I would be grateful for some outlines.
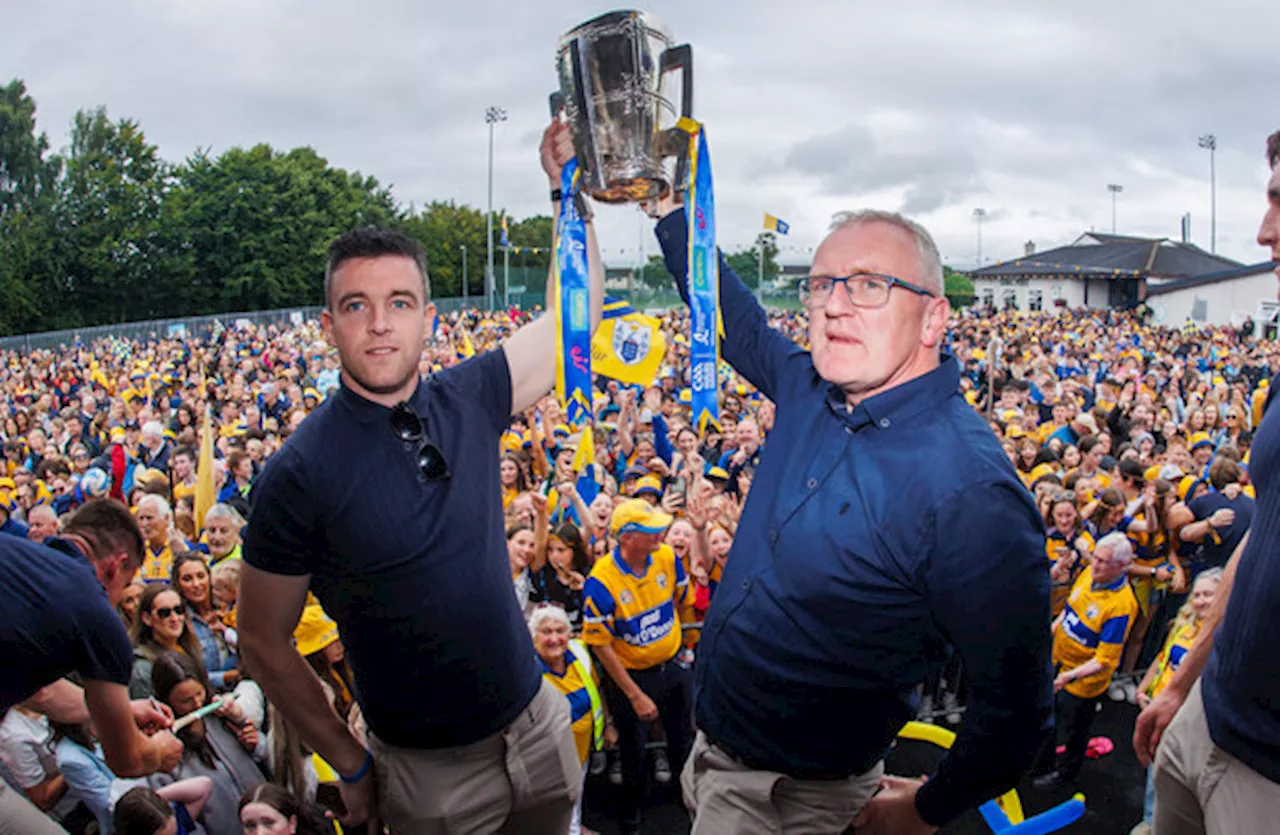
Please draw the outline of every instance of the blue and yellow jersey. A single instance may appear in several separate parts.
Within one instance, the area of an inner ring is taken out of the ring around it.
[[[1167,538],[1165,532],[1161,530],[1152,532],[1127,532],[1128,537],[1135,547],[1135,562],[1143,566],[1154,567],[1167,563],[1166,548]]]
[[[692,608],[694,597],[682,565],[669,545],[662,544],[650,555],[643,573],[636,575],[626,564],[616,548],[610,556],[597,561],[584,585],[584,622],[583,641],[590,646],[612,645],[624,667],[633,670],[649,668],[673,659],[682,646],[681,623],[693,621]]]
[[[174,554],[168,543],[161,549],[155,550],[148,543],[144,548],[144,559],[138,575],[145,583],[164,582],[169,582],[171,578]]]
[[[710,599],[713,599],[717,589],[722,579],[723,571],[723,565],[718,561],[713,561],[712,567],[708,575],[708,594]]]
[[[1079,575],[1088,566],[1088,555],[1077,553],[1077,558],[1068,579],[1061,582],[1053,579],[1051,589],[1052,615],[1056,618],[1065,608],[1067,599]],[[1083,539],[1091,550],[1095,544],[1094,537],[1086,530],[1082,530],[1069,538],[1054,527],[1049,530],[1046,539],[1046,554],[1051,567],[1059,558],[1057,548],[1074,549],[1075,540]]]
[[[1180,664],[1195,642],[1200,630],[1200,622],[1193,622],[1178,627],[1171,631],[1164,647],[1155,661],[1159,673],[1147,692],[1154,699],[1168,685]]]
[[[557,675],[543,662],[539,659],[544,677],[570,701],[571,721],[580,764],[584,764],[592,748],[595,730],[591,691],[583,680],[584,669],[592,681],[592,686],[599,688],[599,675],[585,649],[579,643],[583,658],[579,658],[573,651],[574,641],[565,653],[566,668],[564,675]]]
[[[1086,568],[1076,582],[1068,598],[1062,622],[1054,634],[1053,661],[1065,670],[1073,669],[1095,658],[1103,665],[1103,670],[1093,675],[1068,683],[1064,689],[1080,698],[1093,698],[1105,692],[1112,676],[1119,664],[1127,637],[1138,612],[1138,604],[1125,574],[1106,586],[1094,588],[1092,568]]]

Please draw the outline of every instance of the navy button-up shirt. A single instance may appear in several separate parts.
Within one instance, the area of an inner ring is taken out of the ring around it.
[[[769,327],[763,310],[721,258],[720,277],[724,358],[777,405],[775,426],[770,432],[719,588],[702,632],[695,675],[697,723],[709,738],[753,766],[801,777],[832,778],[863,772],[881,760],[902,725],[915,716],[915,689],[950,648],[961,655],[971,695],[960,737],[916,799],[920,815],[935,826],[1017,784],[1051,725],[1050,594],[1044,527],[1033,502],[988,426],[958,392],[958,363],[947,356],[937,369],[848,408],[844,392],[818,376],[809,354]],[[657,226],[667,265],[683,295],[687,260],[686,220],[681,210]]]

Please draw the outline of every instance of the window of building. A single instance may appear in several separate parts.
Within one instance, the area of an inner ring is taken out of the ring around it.
[[[995,297],[993,288],[989,287],[983,287],[981,293],[981,303],[983,307],[993,307]]]
[[[1196,322],[1206,322],[1208,317],[1207,306],[1207,300],[1202,298],[1197,297],[1194,301],[1191,313],[1191,319]]]
[[[1016,288],[1010,287],[1004,289],[1002,296],[1002,307],[1006,310],[1016,310],[1018,309]]]
[[[1040,289],[1030,289],[1028,293],[1028,310],[1038,312],[1043,310],[1043,291]]]

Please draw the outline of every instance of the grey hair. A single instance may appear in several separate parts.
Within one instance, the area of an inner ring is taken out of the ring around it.
[[[164,429],[163,424],[158,421],[152,420],[142,425],[141,430],[142,437],[158,439],[163,437]]]
[[[147,493],[138,500],[137,507],[140,510],[146,506],[155,505],[155,510],[164,518],[172,518],[172,509],[167,500],[162,496],[152,493]]]
[[[1126,565],[1132,562],[1135,556],[1132,544],[1125,534],[1118,532],[1114,532],[1103,537],[1096,542],[1094,553],[1105,549],[1109,550],[1113,559]]]
[[[565,611],[557,605],[543,605],[535,608],[528,618],[528,625],[531,635],[535,638],[542,624],[548,620],[556,621],[572,631],[572,625]]]
[[[944,275],[939,251],[932,235],[920,224],[899,213],[872,209],[842,211],[834,214],[827,238],[845,228],[874,223],[881,223],[896,227],[912,236],[919,257],[920,275],[918,280],[924,288],[933,290],[941,297],[944,292]]]
[[[230,506],[224,503],[217,503],[211,507],[204,517],[206,523],[210,520],[221,518],[229,519],[237,529],[244,527],[247,523],[240,513]]]

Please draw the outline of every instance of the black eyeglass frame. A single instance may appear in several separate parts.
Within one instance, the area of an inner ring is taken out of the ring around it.
[[[406,443],[417,445],[416,462],[419,472],[429,483],[450,479],[452,474],[443,453],[438,445],[432,441],[426,431],[425,421],[414,411],[407,401],[403,401],[393,408],[390,418],[391,427],[397,438]]]
[[[830,295],[835,292],[836,284],[843,284],[850,303],[857,307],[868,309],[879,309],[888,304],[893,287],[898,286],[925,297],[936,297],[937,294],[918,285],[890,275],[867,272],[838,277],[818,275],[808,275],[798,279],[796,283],[798,296],[803,305],[808,308],[816,308],[824,306],[830,299]],[[883,301],[874,305],[863,304],[854,300],[853,295],[849,290],[848,281],[875,279],[884,280],[888,286],[885,292]],[[809,285],[814,280],[828,281],[832,283],[826,299],[820,304],[811,304],[810,300],[813,296]]]

